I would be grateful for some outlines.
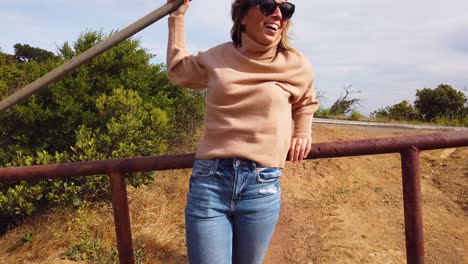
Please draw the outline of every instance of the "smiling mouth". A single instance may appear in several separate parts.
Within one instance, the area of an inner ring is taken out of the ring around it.
[[[279,29],[279,26],[276,24],[271,23],[267,23],[266,25],[265,23],[265,27],[275,32]]]

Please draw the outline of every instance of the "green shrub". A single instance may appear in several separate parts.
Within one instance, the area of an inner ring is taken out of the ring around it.
[[[464,127],[468,127],[468,116],[465,115],[464,117],[451,118],[443,117],[437,117],[434,119],[434,123],[441,126],[445,126]]]
[[[103,244],[101,240],[92,237],[89,231],[82,233],[81,237],[78,242],[74,244],[68,249],[63,253],[63,258],[66,259],[76,261],[84,261],[91,262],[95,263],[102,258],[105,254],[102,244]],[[111,254],[112,260],[117,261],[116,254]]]
[[[326,109],[320,108],[315,112],[314,116],[321,117],[329,117],[330,115],[330,109]]]
[[[437,118],[446,118],[450,120],[461,119],[466,113],[466,109],[467,99],[463,92],[457,90],[446,84],[440,84],[435,89],[425,88],[416,92],[415,108],[423,120],[432,122]]]
[[[106,124],[105,128],[92,129],[82,126],[78,129],[75,145],[71,147],[71,152],[57,153],[51,155],[46,151],[39,152],[34,155],[22,155],[18,153],[17,157],[6,166],[27,166],[63,162],[70,160],[77,161],[112,159],[137,156],[144,156],[165,153],[167,146],[164,139],[158,135],[166,133],[168,119],[164,111],[154,107],[149,103],[143,103],[137,92],[131,90],[115,89],[112,95],[99,97],[96,103],[99,110],[100,119]],[[90,200],[109,197],[110,187],[108,176],[104,175],[99,175],[91,177],[75,177],[62,180],[47,180],[32,184],[21,182],[17,184],[0,184],[0,208],[2,217],[13,217],[17,215],[30,215],[40,206],[46,204],[55,205],[72,204],[76,206],[80,205],[83,200]],[[151,183],[152,179],[151,173],[137,173],[130,176],[127,180],[134,186]]]
[[[25,102],[0,115],[0,167],[26,166],[76,161],[99,160],[167,154],[173,142],[193,143],[194,136],[201,126],[204,112],[203,92],[191,91],[173,85],[168,81],[164,65],[149,63],[153,55],[140,47],[139,41],[130,39],[123,42],[86,65],[79,68],[60,81],[52,84],[46,89],[32,96]],[[96,175],[88,177],[71,177],[60,180],[45,180],[32,183],[22,182],[0,183],[0,234],[10,225],[43,208],[58,205],[70,205],[79,206],[87,200],[109,199],[109,180],[107,175]],[[54,60],[24,60],[20,62],[12,60],[10,55],[0,53],[0,60],[9,62],[0,66],[0,93],[9,93],[19,86],[38,78],[61,63],[86,50],[106,37],[102,32],[90,31],[82,34],[73,45],[63,44]],[[127,176],[127,182],[135,187],[152,182],[154,173],[137,173]],[[15,76],[21,76],[21,81],[13,82]]]
[[[362,114],[356,110],[354,108],[351,112],[350,117],[351,120],[360,120],[362,118]]]

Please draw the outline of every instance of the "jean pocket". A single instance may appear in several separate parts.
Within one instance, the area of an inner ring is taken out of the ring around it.
[[[258,167],[257,170],[257,181],[261,183],[268,183],[277,181],[281,175],[282,174],[280,169],[275,167]]]
[[[213,171],[215,163],[215,161],[213,160],[208,160],[196,159],[193,166],[192,171],[192,177],[206,177],[211,175]]]

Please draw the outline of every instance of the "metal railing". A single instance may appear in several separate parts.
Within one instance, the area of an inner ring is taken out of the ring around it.
[[[419,167],[419,152],[423,150],[468,146],[468,130],[435,134],[339,142],[319,143],[314,145],[307,159],[330,158],[352,156],[394,153],[400,153],[401,157],[403,184],[407,262],[411,264],[416,263],[424,263],[424,252],[422,227],[421,194]],[[122,159],[42,165],[37,166],[6,168],[0,169],[0,182],[15,181],[35,181],[43,179],[54,179],[75,176],[87,176],[101,174],[108,174],[110,179],[115,225],[120,263],[134,263],[134,258],[126,187],[124,175],[127,173],[160,170],[191,168],[196,154],[190,154]],[[4,112],[39,90],[60,79],[75,69],[85,64],[109,49],[175,10],[185,1],[174,0],[149,14],[113,35],[109,38],[86,51],[16,92],[0,102],[0,113]]]
[[[440,133],[396,137],[321,143],[314,144],[307,159],[334,158],[340,157],[396,153],[400,153],[401,159],[403,192],[407,263],[424,263],[424,249],[421,198],[420,166],[419,155],[420,151],[447,148],[468,146],[468,131],[452,131]],[[101,174],[108,174],[111,182],[112,204],[114,212],[115,229],[120,263],[134,263],[134,258],[128,204],[124,173],[164,170],[191,168],[195,157],[194,153],[185,154],[134,158],[129,158],[117,160],[107,160],[41,165],[22,167],[0,168],[0,182],[25,180],[26,181],[35,181],[43,179],[54,179],[75,176],[87,176]]]
[[[183,4],[185,0],[174,0],[173,2],[169,2],[157,9],[153,11],[121,30],[116,32],[108,38],[69,60],[60,66],[22,88],[6,98],[0,101],[0,113],[4,112],[15,105],[23,101],[33,94],[47,87],[48,85],[61,79],[74,70],[88,63],[93,59],[130,37],[164,17],[173,12]]]

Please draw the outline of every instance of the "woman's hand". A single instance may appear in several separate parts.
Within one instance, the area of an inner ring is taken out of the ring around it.
[[[295,162],[299,162],[303,160],[309,153],[311,149],[311,142],[312,144],[311,138],[301,138],[295,137],[293,138],[292,138],[290,147],[289,152],[289,157],[290,161]]]
[[[184,16],[189,6],[190,0],[184,0],[184,4],[181,5],[177,10],[170,14],[170,16],[174,17],[177,16]],[[175,1],[176,0],[167,0],[167,3]]]

